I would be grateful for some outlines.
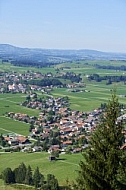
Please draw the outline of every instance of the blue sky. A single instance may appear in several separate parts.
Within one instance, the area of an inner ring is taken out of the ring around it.
[[[0,43],[5,43],[13,45],[20,47],[45,48],[52,49],[93,49],[102,51],[119,52],[126,52],[126,0],[0,0]]]

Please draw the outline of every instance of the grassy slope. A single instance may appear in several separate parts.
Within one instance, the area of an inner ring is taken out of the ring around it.
[[[4,134],[11,133],[15,133],[20,134],[26,136],[29,134],[29,128],[30,124],[28,124],[12,120],[13,119],[2,117],[1,115],[0,120],[0,133]]]
[[[25,113],[32,116],[33,115],[37,116],[39,112],[40,111],[36,110],[31,109],[21,106],[20,105],[21,102],[25,100],[26,100],[26,96],[28,95],[24,94],[14,94],[8,93],[6,94],[0,94],[0,116],[4,114],[6,112],[16,112]]]
[[[0,174],[6,167],[10,167],[13,169],[19,166],[20,163],[23,162],[27,165],[25,166],[31,165],[31,166],[33,170],[38,166],[40,170],[41,173],[46,177],[47,174],[54,174],[58,180],[61,185],[62,183],[62,185],[66,183],[66,179],[69,179],[70,181],[75,180],[75,179],[77,175],[77,170],[79,169],[79,165],[78,165],[80,161],[83,158],[81,154],[65,155],[60,155],[60,160],[51,162],[48,159],[49,154],[47,153],[1,153],[0,156],[0,163],[2,163],[0,166]]]

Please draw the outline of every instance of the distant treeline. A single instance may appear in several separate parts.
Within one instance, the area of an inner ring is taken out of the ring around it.
[[[103,80],[107,80],[108,81],[107,84],[109,84],[113,82],[126,82],[126,76],[99,76],[98,74],[94,74],[92,75],[91,75],[87,78],[90,80],[95,80],[97,82],[101,82]]]
[[[95,64],[95,67],[98,69],[104,69],[113,70],[117,70],[126,71],[126,66],[124,65],[119,66],[107,65],[103,65]]]
[[[28,66],[41,68],[42,67],[48,67],[52,65],[54,65],[54,63],[52,62],[47,62],[47,60],[40,61],[40,62],[33,60],[15,60],[11,61],[11,64],[15,66],[27,67]]]
[[[24,84],[26,84],[29,85],[27,84],[31,85],[35,85],[44,87],[47,86],[52,86],[50,85],[54,86],[63,85],[61,81],[55,78],[44,78],[46,79],[38,80],[28,80],[30,81],[24,80],[21,82]]]
[[[82,80],[81,75],[82,74],[77,74],[72,72],[68,72],[66,73],[59,77],[63,79],[71,80],[71,82],[75,82],[78,83]]]

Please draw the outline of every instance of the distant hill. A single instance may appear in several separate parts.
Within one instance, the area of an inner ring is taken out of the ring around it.
[[[24,61],[28,63],[30,62],[38,64],[53,64],[60,63],[68,61],[85,60],[94,60],[92,59],[99,60],[126,60],[126,54],[120,53],[116,53],[104,52],[93,50],[84,49],[78,50],[68,50],[50,49],[32,48],[23,48],[17,47],[7,44],[0,44],[0,58],[10,60],[15,62],[16,61],[20,62]]]

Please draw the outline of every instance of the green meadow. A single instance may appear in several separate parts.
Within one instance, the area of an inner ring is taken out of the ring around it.
[[[31,125],[21,122],[12,120],[12,119],[1,116],[0,117],[0,134],[15,133],[21,135],[27,136],[29,133],[29,126]]]
[[[13,72],[13,71],[21,73],[25,73],[27,71],[31,71],[45,73],[49,73],[50,72],[55,74],[56,72],[54,67],[44,67],[40,68],[30,67],[26,66],[26,67],[15,66],[9,63],[4,63],[2,64],[0,60],[0,72]]]
[[[79,61],[79,63],[75,62],[71,63],[66,63],[60,64],[55,66],[56,69],[57,67],[60,71],[65,72],[74,72],[78,74],[86,75],[93,74],[98,74],[102,76],[109,75],[116,75],[118,76],[126,74],[126,72],[122,71],[111,70],[107,69],[97,69],[93,66],[96,64],[101,65],[117,66],[126,65],[126,62],[122,61],[115,61],[117,60],[113,61],[99,60],[87,60],[83,61]]]
[[[94,66],[96,64],[102,65],[106,65],[117,66],[126,65],[126,62],[122,61],[116,61],[96,60],[87,60],[83,61],[75,62],[69,63],[69,62],[56,65],[55,65],[48,67],[37,68],[31,67],[23,67],[15,66],[9,63],[4,63],[2,64],[0,60],[0,72],[11,72],[15,71],[18,72],[23,73],[27,71],[31,71],[45,73],[45,74],[50,72],[54,74],[58,73],[57,72],[56,68],[57,69],[58,67],[59,71],[58,72],[74,72],[78,74],[80,74],[79,73],[83,75],[88,74],[94,74],[96,73],[100,75],[121,75],[125,73],[126,72],[121,71],[100,69],[95,69]]]
[[[95,84],[88,83],[84,89],[83,87],[84,91],[86,88],[87,92],[73,92],[67,91],[69,90],[65,88],[55,89],[52,91],[52,95],[56,97],[61,96],[66,96],[69,98],[70,104],[70,108],[75,110],[84,111],[91,111],[100,107],[101,103],[107,103],[111,96],[111,90],[115,88],[117,92],[117,95],[119,99],[119,102],[123,104],[126,104],[126,98],[120,96],[126,94],[126,88],[124,84],[123,83],[119,83],[111,85],[107,85],[100,83],[93,83]]]
[[[76,179],[77,175],[77,171],[79,170],[79,163],[83,158],[84,157],[80,154],[73,154],[71,155],[67,154],[61,155],[59,156],[59,160],[50,162],[48,158],[50,154],[42,152],[40,153],[0,153],[0,163],[3,163],[1,164],[0,165],[0,174],[6,167],[10,167],[13,169],[19,166],[20,163],[24,162],[26,166],[30,165],[34,173],[35,168],[38,166],[41,173],[46,177],[47,174],[51,174],[55,175],[58,180],[60,185],[64,185],[66,184],[66,180],[69,180],[70,182]]]
[[[22,94],[20,93],[16,94],[8,93],[6,94],[0,94],[0,115],[2,115],[7,112],[18,112],[27,114],[31,116],[34,115],[36,116],[40,113],[38,112],[40,111],[31,109],[21,106],[20,107],[20,103],[26,100],[26,98],[27,94]]]
[[[5,113],[7,112],[22,113],[29,114],[27,115],[33,116],[37,116],[39,115],[39,111],[34,109],[30,109],[22,106],[19,104],[26,99],[26,94],[20,94],[22,93],[16,94],[6,93],[8,94],[0,94],[0,133],[4,134],[7,133],[11,133],[11,132],[19,134],[26,136],[29,134],[29,124],[24,123],[22,122],[16,121],[12,119],[5,117]]]

